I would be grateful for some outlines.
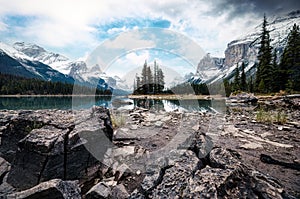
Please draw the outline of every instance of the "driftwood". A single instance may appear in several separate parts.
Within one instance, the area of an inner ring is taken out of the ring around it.
[[[265,154],[261,154],[260,156],[260,160],[265,163],[270,164],[278,165],[283,166],[287,168],[296,170],[300,171],[300,164],[298,163],[291,163],[285,162],[278,160],[275,159],[270,156]]]

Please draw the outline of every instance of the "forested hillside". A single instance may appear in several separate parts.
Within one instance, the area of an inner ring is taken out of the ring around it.
[[[0,72],[0,95],[14,95],[18,94],[25,95],[30,95],[34,94],[39,95],[71,95],[73,92],[74,85],[68,83],[54,82],[46,81],[35,79],[31,79],[12,75],[2,74]],[[111,95],[111,90],[103,90],[97,89],[95,92],[93,88],[76,85],[76,89],[77,93],[84,94],[89,94],[94,93],[97,95]]]

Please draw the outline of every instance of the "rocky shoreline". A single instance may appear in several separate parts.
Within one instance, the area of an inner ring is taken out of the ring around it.
[[[296,198],[300,196],[299,172],[300,159],[299,154],[300,102],[299,98],[284,99],[260,101],[258,105],[242,107],[238,106],[228,106],[226,113],[174,111],[170,112],[149,110],[140,108],[128,111],[109,110],[99,107],[94,107],[89,110],[77,110],[0,111],[0,131],[1,135],[0,156],[0,198],[186,198]],[[261,109],[284,111],[287,116],[287,123],[280,124],[275,122],[267,123],[257,121],[256,114]],[[111,113],[115,117],[122,116],[125,122],[117,128],[112,128]]]

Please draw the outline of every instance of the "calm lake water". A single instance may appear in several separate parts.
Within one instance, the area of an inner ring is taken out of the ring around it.
[[[6,109],[11,110],[16,110],[20,109],[25,110],[50,109],[58,109],[62,110],[71,109],[86,109],[90,108],[94,105],[107,107],[110,108],[127,109],[131,109],[135,107],[135,106],[147,108],[151,108],[157,110],[162,110],[171,111],[177,109],[192,111],[203,111],[205,110],[210,111],[216,109],[221,108],[225,106],[225,101],[198,100],[147,100],[143,99],[131,100],[125,97],[93,96],[94,97],[88,96],[90,97],[84,96],[86,97],[0,97],[0,110]]]

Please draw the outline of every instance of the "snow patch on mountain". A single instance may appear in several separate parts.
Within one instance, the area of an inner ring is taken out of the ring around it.
[[[30,57],[35,61],[38,61],[48,65],[51,65],[52,63],[66,61],[70,60],[66,57],[57,53],[55,53],[47,51],[43,48],[35,44],[22,42],[17,42],[13,44],[13,47],[19,51]]]
[[[1,50],[7,54],[8,55],[14,58],[21,59],[26,59],[31,60],[31,58],[23,53],[14,48],[13,47],[6,44],[2,42],[0,42],[0,50]]]

